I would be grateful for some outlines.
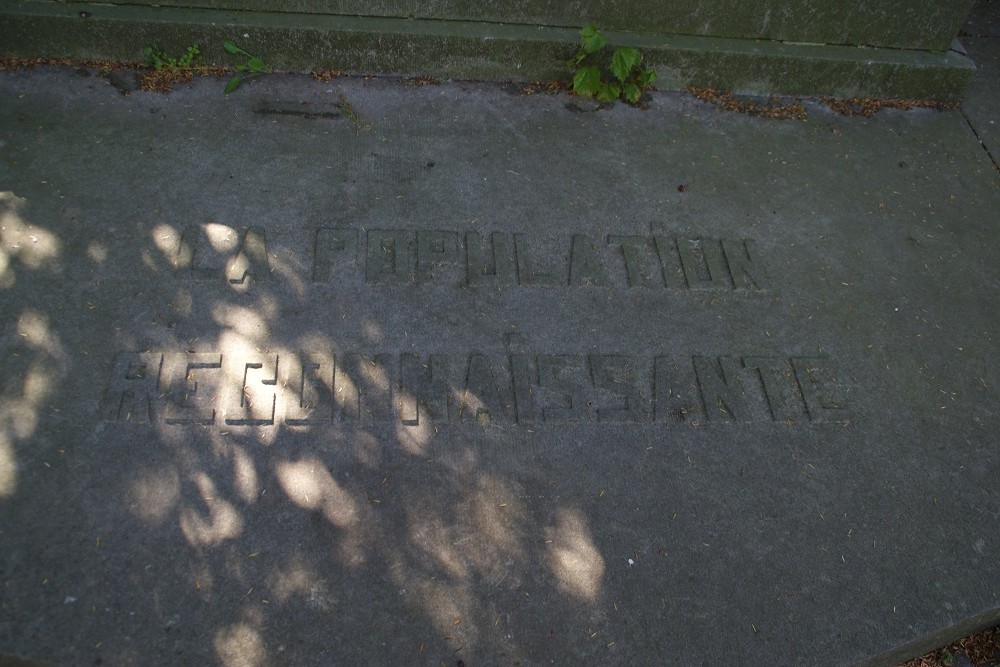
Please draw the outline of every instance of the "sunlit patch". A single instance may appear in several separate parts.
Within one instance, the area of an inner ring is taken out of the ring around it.
[[[476,623],[473,611],[477,606],[477,602],[465,584],[451,584],[443,581],[415,578],[409,582],[408,588],[413,588],[425,611],[441,634],[451,637],[451,640],[471,653],[471,649],[478,640]]]
[[[40,404],[53,388],[53,379],[49,371],[39,364],[35,364],[25,373],[23,381],[23,398],[34,405]]]
[[[236,537],[243,531],[243,520],[232,504],[223,499],[217,494],[214,483],[205,473],[199,473],[195,480],[204,503],[208,508],[209,514],[207,518],[190,508],[185,508],[182,512],[180,520],[181,529],[185,537],[192,546],[214,546]]]
[[[416,424],[410,424],[398,423],[396,428],[397,438],[399,443],[408,454],[415,455],[425,455],[427,448],[434,436],[434,429],[427,417],[423,416]],[[414,400],[407,396],[406,400]]]
[[[38,424],[38,413],[36,405],[26,400],[11,400],[5,405],[0,407],[0,414],[6,420],[8,428],[17,439],[25,439],[34,434]]]
[[[408,530],[411,542],[434,559],[440,568],[453,578],[465,581],[469,579],[469,570],[464,560],[461,550],[461,544],[456,545],[456,527],[445,522],[441,517],[425,512],[415,512],[408,515]]]
[[[476,490],[462,511],[477,537],[467,549],[475,559],[477,570],[494,581],[506,580],[512,584],[518,581],[517,569],[513,564],[525,560],[525,550],[518,527],[526,511],[524,504],[506,481],[496,475],[483,475],[478,481]]]
[[[60,358],[64,356],[62,347],[56,336],[51,332],[46,316],[30,309],[22,312],[18,320],[18,334],[24,342],[34,349],[42,351],[53,357]]]
[[[304,596],[308,595],[313,584],[317,579],[317,574],[315,570],[295,558],[292,563],[277,569],[269,576],[268,587],[275,602],[283,603],[295,596]]]
[[[205,236],[213,249],[221,254],[230,253],[236,250],[240,240],[240,237],[236,230],[226,225],[218,223],[211,222],[204,225]]]
[[[93,241],[87,245],[86,252],[89,258],[96,263],[102,263],[106,260],[108,253],[107,249],[101,244]]]
[[[303,508],[320,510],[331,523],[341,528],[347,528],[358,522],[358,507],[353,497],[335,481],[323,463],[317,457],[310,457],[298,462],[283,462],[278,464],[276,470],[277,477],[284,491],[293,502]]]
[[[180,496],[180,478],[174,466],[166,466],[156,469],[148,469],[140,471],[130,485],[130,510],[140,518],[148,523],[156,525],[162,523],[176,506]]]
[[[578,509],[563,509],[558,513],[556,526],[546,530],[549,541],[549,553],[548,564],[563,590],[572,596],[594,603],[600,594],[605,565],[604,560],[594,544],[584,516]]]
[[[257,498],[259,491],[258,475],[252,458],[240,447],[235,447],[232,454],[233,458],[234,486],[242,500],[247,503],[253,503]]]
[[[462,414],[464,419],[475,419],[478,423],[487,424],[492,420],[492,414],[488,405],[473,392],[467,389],[461,389],[454,392],[455,399],[460,413]]]
[[[363,332],[367,341],[371,343],[381,343],[385,339],[382,331],[378,324],[371,320],[366,318],[362,326]]]
[[[237,623],[216,632],[213,643],[219,661],[227,667],[255,667],[266,663],[267,656],[263,641],[256,629],[245,623]]]
[[[376,363],[367,362],[358,364],[359,373],[367,386],[380,392],[390,392],[390,381],[388,376],[385,371],[384,367]]]
[[[358,389],[352,379],[347,374],[341,374],[337,376],[334,394],[334,398],[339,406],[343,408],[349,407],[349,401],[358,395]]]
[[[258,341],[267,336],[268,332],[266,320],[260,315],[256,309],[244,308],[223,303],[216,303],[212,309],[213,319],[220,325],[250,341]]]
[[[288,564],[269,576],[268,586],[272,600],[279,603],[284,603],[295,597],[301,598],[306,607],[316,611],[328,612],[338,604],[342,596],[339,587],[320,575],[315,569],[307,565],[296,557]]]
[[[13,448],[7,437],[0,433],[0,498],[10,497],[15,493],[17,485],[16,468],[16,462]]]
[[[8,191],[0,191],[0,287],[11,287],[16,280],[13,261],[15,259],[24,266],[32,270],[45,268],[54,269],[53,263],[61,253],[61,243],[57,236],[46,230],[26,222],[19,214],[19,209],[25,204],[25,200]]]
[[[357,431],[348,438],[353,448],[355,460],[367,467],[371,469],[376,468],[382,464],[383,456],[383,449],[381,444],[378,439],[373,435],[364,431]]]
[[[184,248],[181,247],[181,233],[172,226],[165,224],[159,224],[152,231],[153,242],[163,255],[165,259],[176,267],[182,262],[185,265],[190,265],[193,258],[193,251],[190,247]]]

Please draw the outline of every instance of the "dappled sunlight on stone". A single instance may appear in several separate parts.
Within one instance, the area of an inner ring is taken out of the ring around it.
[[[219,661],[226,667],[256,667],[267,664],[267,653],[262,639],[258,631],[248,623],[236,623],[220,630],[215,633],[213,644]]]
[[[237,493],[245,503],[250,504],[255,502],[259,493],[259,482],[256,467],[252,458],[242,447],[234,446],[232,451],[233,483]]]
[[[348,374],[342,374],[337,376],[336,385],[334,389],[334,398],[340,409],[348,408],[352,397],[356,397],[358,393],[358,389],[353,379]]]
[[[354,459],[359,463],[370,469],[374,469],[382,465],[384,457],[384,451],[381,442],[374,436],[369,433],[362,431],[357,431],[348,439],[354,455]]]
[[[212,309],[212,314],[215,321],[229,332],[238,335],[248,342],[247,347],[251,344],[257,344],[268,337],[269,331],[267,320],[267,315],[257,308],[245,308],[223,303],[215,303]],[[220,336],[220,344],[225,344],[228,340],[232,345],[233,337],[223,340]],[[239,351],[238,348],[229,351]]]
[[[10,497],[15,493],[17,488],[16,461],[13,448],[8,438],[2,433],[0,433],[0,498]]]
[[[57,337],[50,328],[47,317],[43,314],[30,309],[23,311],[18,320],[18,334],[32,348],[46,353],[51,357],[61,360],[65,360],[65,353],[62,346]]]
[[[267,586],[273,601],[279,603],[284,603],[297,596],[309,599],[318,593],[318,588],[327,588],[319,585],[320,579],[315,569],[303,562],[301,558],[294,556],[289,563],[277,567],[269,574]]]
[[[427,576],[415,575],[406,583],[407,598],[417,597],[423,607],[422,611],[426,614],[440,634],[451,637],[453,642],[471,652],[478,640],[477,624],[479,604],[469,588],[461,584],[450,583]]]
[[[408,528],[410,539],[419,549],[431,557],[438,567],[454,579],[465,580],[470,576],[461,545],[467,545],[469,537],[456,538],[459,529],[444,517],[428,512],[416,512],[409,515]]]
[[[180,231],[167,224],[159,224],[150,232],[155,245],[161,252],[165,260],[175,268],[182,265],[190,264],[193,259],[193,249],[188,245],[182,245],[182,236]]]
[[[515,565],[526,560],[526,553],[522,536],[522,524],[527,513],[527,509],[510,482],[498,476],[488,474],[480,477],[475,491],[461,510],[476,537],[467,546],[479,573],[493,583],[505,582],[509,585],[520,584],[520,576]]]
[[[485,590],[494,595],[522,586],[523,573],[530,567],[530,557],[524,543],[526,508],[520,498],[524,492],[502,476],[480,473],[473,459],[461,459],[447,473],[449,482],[431,494],[415,499],[406,511],[406,531],[409,547],[392,555],[390,570],[398,587],[405,589],[408,604],[417,605],[441,633],[453,637],[456,643],[468,648],[476,644],[486,624],[494,624],[499,616],[493,607],[479,598]],[[429,485],[441,480],[428,480]]]
[[[104,245],[93,241],[88,244],[86,251],[88,257],[96,263],[102,263],[107,259],[108,253],[107,249]]]
[[[240,236],[238,232],[229,226],[220,223],[208,222],[203,227],[208,242],[215,251],[221,253],[230,253],[236,250],[238,245]]]
[[[48,269],[53,271],[61,250],[61,243],[58,237],[46,230],[28,222],[21,217],[20,210],[25,204],[26,200],[9,191],[0,191],[0,288],[10,288],[16,281],[16,262],[31,270]]]
[[[183,534],[191,546],[216,546],[230,539],[238,537],[243,532],[243,520],[240,514],[232,504],[220,497],[211,478],[206,473],[196,473],[195,482],[199,490],[204,506],[208,508],[208,517],[189,507],[184,508],[181,514],[180,523]]]
[[[366,319],[362,324],[362,328],[366,341],[370,343],[382,343],[384,340],[384,335],[381,328],[377,323],[370,319]]]
[[[56,390],[58,382],[65,376],[67,364],[65,352],[57,335],[53,332],[45,315],[27,308],[16,318],[17,335],[13,340],[16,347],[7,359],[12,364],[0,378],[0,440],[0,497],[10,496],[16,491],[18,463],[16,446],[19,442],[34,436],[40,421],[40,410]],[[13,363],[18,364],[15,372]]]
[[[579,509],[561,509],[558,514],[556,525],[547,529],[546,533],[549,544],[548,565],[558,581],[563,591],[579,599],[592,603],[596,602],[600,596],[605,568],[604,560],[593,541],[586,519]]]
[[[428,447],[434,436],[434,427],[426,416],[415,424],[398,423],[396,427],[396,433],[399,444],[407,453],[416,456],[425,455]],[[415,402],[414,398],[403,393],[404,401]]]
[[[36,365],[29,369],[24,377],[24,387],[23,396],[26,401],[33,405],[39,404],[45,397],[49,395],[53,388],[53,379],[49,371]]]
[[[335,481],[321,460],[316,457],[309,457],[299,462],[279,462],[276,467],[276,475],[284,491],[293,502],[303,508],[320,510],[334,526],[346,529],[358,522],[358,507],[353,497]]]
[[[180,498],[180,478],[175,467],[171,465],[154,468],[146,468],[135,473],[135,478],[130,482],[128,492],[130,511],[148,524],[155,525],[161,524],[175,508]]]

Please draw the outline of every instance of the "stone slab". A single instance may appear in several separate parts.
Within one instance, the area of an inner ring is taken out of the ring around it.
[[[811,104],[809,122],[775,121],[720,112],[684,96],[657,92],[646,111],[620,105],[596,111],[565,95],[531,96],[488,85],[413,86],[390,80],[261,78],[224,97],[221,80],[201,79],[168,95],[117,92],[98,76],[41,68],[0,75],[0,323],[0,651],[60,664],[665,664],[887,664],[1000,619],[1000,498],[997,226],[1000,178],[959,112],[882,112],[873,119],[844,118]]]
[[[780,8],[761,0],[584,0],[542,0],[497,3],[450,0],[417,3],[405,0],[382,0],[375,2],[356,0],[292,0],[281,3],[281,11],[335,15],[463,21],[568,27],[594,23],[605,29],[634,32],[735,38],[942,51],[947,50],[970,10],[974,0],[943,2],[939,0],[890,0],[872,4],[858,0],[796,0],[783,2]],[[267,0],[134,0],[112,3],[272,12],[276,6]]]
[[[994,158],[1000,155],[1000,36],[967,37],[969,55],[976,63],[977,71],[967,90],[967,95],[962,104],[962,108],[979,139]],[[996,4],[993,12],[1000,22],[1000,4]]]
[[[978,36],[1000,37],[1000,14],[996,0],[977,0],[973,5],[969,15],[963,27],[962,32],[967,35]]]
[[[427,75],[443,79],[530,80],[571,80],[571,71],[563,64],[578,48],[578,28],[419,19],[308,14],[289,12],[257,12],[22,0],[0,7],[0,55],[113,60],[143,62],[147,47],[157,45],[170,53],[182,53],[192,43],[200,44],[206,63],[237,64],[220,46],[225,39],[235,39],[276,68],[297,71],[319,68],[366,74]],[[680,34],[607,31],[610,44],[632,46],[642,50],[646,63],[657,71],[659,88],[711,87],[739,93],[856,97],[920,98],[957,101],[972,74],[972,62],[956,50],[939,51],[826,45],[802,41],[774,41]]]

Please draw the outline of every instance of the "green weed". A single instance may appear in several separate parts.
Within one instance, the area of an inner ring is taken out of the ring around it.
[[[576,70],[573,77],[573,90],[576,94],[587,97],[591,97],[603,102],[613,102],[619,99],[633,105],[638,105],[644,91],[651,87],[656,78],[656,74],[654,70],[641,67],[642,55],[637,49],[630,47],[618,47],[612,54],[609,62],[600,57],[606,45],[606,39],[593,24],[585,26],[580,32],[581,43],[576,54],[567,63]]]
[[[223,45],[224,49],[230,54],[242,57],[246,59],[244,63],[237,65],[236,68],[239,73],[228,82],[224,89],[224,93],[228,94],[237,89],[243,81],[249,78],[263,74],[270,73],[274,70],[259,57],[254,56],[238,46],[231,40],[224,40]]]
[[[194,64],[201,56],[198,43],[187,47],[185,53],[177,57],[172,57],[168,55],[158,46],[151,46],[146,48],[146,63],[156,71],[162,71],[177,72],[189,70],[194,68]]]

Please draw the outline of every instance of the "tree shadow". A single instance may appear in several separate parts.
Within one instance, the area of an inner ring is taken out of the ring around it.
[[[320,327],[282,327],[283,312],[301,296],[309,274],[280,258],[299,254],[258,230],[237,230],[215,222],[180,230],[163,223],[131,229],[146,242],[135,251],[146,275],[111,286],[107,280],[93,287],[94,310],[108,306],[96,300],[101,292],[147,302],[117,307],[111,317],[138,317],[111,344],[92,338],[113,323],[59,315],[68,304],[47,285],[37,299],[21,285],[48,271],[54,284],[67,274],[95,276],[104,257],[120,248],[67,258],[65,246],[83,243],[30,223],[31,207],[7,192],[3,199],[4,301],[19,311],[5,330],[0,494],[6,519],[4,579],[14,584],[7,606],[16,609],[6,642],[18,652],[63,663],[215,662],[228,665],[417,662],[528,663],[574,654],[573,645],[600,629],[611,604],[604,592],[605,560],[581,503],[555,493],[548,466],[534,466],[529,456],[513,466],[504,456],[512,423],[467,385],[468,367],[435,376],[426,368],[434,359],[385,349],[382,324],[370,315],[359,325],[368,350],[347,349]],[[417,396],[399,380],[409,369],[443,395]],[[200,235],[197,256],[189,245],[192,232]]]

